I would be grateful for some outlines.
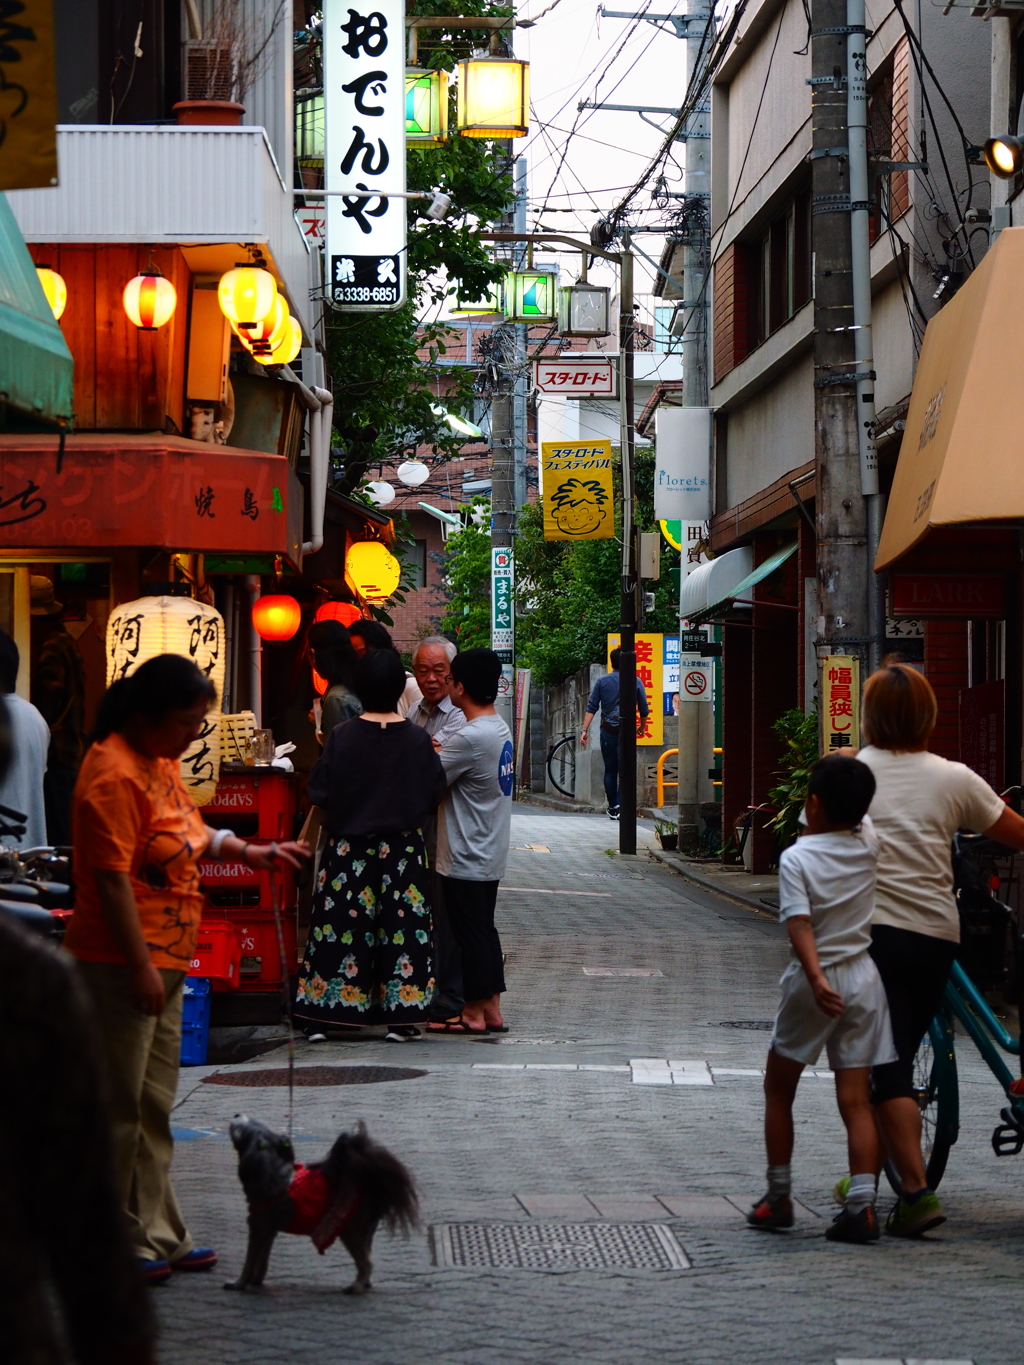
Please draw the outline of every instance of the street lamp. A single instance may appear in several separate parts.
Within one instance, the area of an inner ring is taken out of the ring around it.
[[[361,597],[368,602],[384,602],[398,589],[401,578],[401,564],[380,541],[360,541],[350,546],[346,559],[346,574]]]
[[[62,276],[47,264],[38,264],[36,268],[37,274],[48,304],[56,321],[60,319],[65,309],[67,300],[67,291],[66,284]]]
[[[497,282],[490,285],[483,297],[478,300],[464,301],[461,296],[457,296],[455,306],[452,310],[453,316],[472,316],[499,313],[503,311],[502,282]]]
[[[460,135],[475,138],[508,139],[526,136],[529,128],[529,64],[515,59],[487,56],[458,63],[457,128]]]
[[[302,346],[302,336],[301,325],[290,313],[287,318],[284,331],[278,344],[268,351],[257,351],[242,338],[244,343],[251,352],[258,363],[265,365],[287,365],[298,356]]]
[[[292,638],[298,630],[301,623],[301,606],[293,596],[281,594],[267,594],[258,598],[252,607],[252,619],[254,628],[261,639],[270,642],[283,642]]]
[[[176,309],[176,292],[172,283],[154,268],[138,274],[127,283],[123,292],[123,307],[130,321],[140,330],[156,330],[170,320]]]
[[[508,273],[506,277],[504,296],[504,310],[506,318],[516,322],[534,322],[553,321],[556,315],[555,294],[555,274],[549,270],[527,270]]]
[[[998,178],[1011,179],[1019,172],[1024,164],[1024,139],[1009,134],[989,139],[984,143],[983,156],[988,167]]]
[[[430,469],[425,463],[416,459],[411,459],[399,465],[396,472],[399,479],[405,485],[415,487],[421,485],[430,478]]]
[[[610,289],[581,281],[574,285],[560,288],[558,292],[558,330],[560,335],[580,337],[600,337],[609,335],[610,299]]]
[[[289,311],[283,295],[278,291],[274,304],[268,316],[261,321],[252,332],[245,332],[232,323],[232,328],[245,346],[251,350],[254,356],[267,355],[281,344],[287,334]]]
[[[405,123],[407,144],[426,148],[442,145],[448,138],[448,73],[444,71],[429,71],[416,67],[406,69],[406,106]]]

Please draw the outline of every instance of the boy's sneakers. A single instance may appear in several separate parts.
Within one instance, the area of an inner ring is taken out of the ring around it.
[[[885,1223],[885,1232],[891,1236],[909,1238],[919,1237],[946,1221],[946,1216],[936,1195],[926,1188],[912,1201],[902,1198],[895,1204]]]
[[[862,1244],[879,1241],[881,1233],[874,1205],[868,1205],[853,1215],[846,1207],[836,1216],[831,1225],[826,1231],[826,1239],[835,1242]]]
[[[751,1227],[764,1230],[775,1230],[792,1228],[794,1224],[793,1206],[790,1196],[783,1195],[773,1200],[766,1194],[746,1215],[747,1222]]]

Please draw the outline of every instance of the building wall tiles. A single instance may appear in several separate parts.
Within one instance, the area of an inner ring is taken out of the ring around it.
[[[927,621],[925,627],[925,673],[935,692],[939,710],[938,723],[929,746],[934,752],[954,761],[959,760],[959,693],[968,683],[967,622],[961,619]]]

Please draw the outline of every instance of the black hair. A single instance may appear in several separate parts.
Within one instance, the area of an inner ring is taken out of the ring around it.
[[[610,664],[612,670],[618,670],[621,656],[621,647],[616,647],[611,650],[609,658]]]
[[[6,775],[13,757],[13,739],[11,731],[9,712],[5,702],[0,696],[0,783]]]
[[[191,660],[176,654],[164,654],[147,660],[129,677],[117,680],[107,691],[101,701],[94,727],[89,736],[90,744],[104,740],[113,732],[122,732],[132,717],[141,716],[152,725],[159,725],[171,712],[189,709],[204,700],[211,706],[217,699],[215,684]]]
[[[395,647],[391,636],[384,626],[378,622],[364,619],[360,619],[352,623],[348,628],[350,636],[358,636],[364,640],[367,649],[372,649],[394,651]]]
[[[6,632],[0,629],[0,693],[12,693],[16,689],[20,660],[20,654],[17,644]]]
[[[395,651],[370,649],[359,661],[355,672],[354,689],[366,712],[389,713],[395,710],[406,685],[406,673],[400,657]]]
[[[317,672],[326,679],[329,685],[340,684],[351,690],[359,657],[352,646],[348,629],[338,620],[324,620],[313,624],[308,633],[307,642],[310,650],[315,652],[315,664]]]
[[[832,754],[817,760],[811,768],[807,794],[819,797],[826,819],[833,825],[852,827],[859,823],[868,810],[876,790],[875,776],[869,766],[848,755]]]
[[[450,670],[453,681],[462,685],[472,701],[479,705],[493,704],[497,696],[502,670],[501,662],[495,652],[487,648],[479,647],[460,652],[451,662]]]

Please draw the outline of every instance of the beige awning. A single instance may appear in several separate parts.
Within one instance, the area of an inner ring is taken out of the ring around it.
[[[875,566],[878,571],[890,566],[923,538],[933,527],[1024,518],[1024,227],[1002,230],[995,244],[962,288],[928,325],[917,370],[900,453]]]

